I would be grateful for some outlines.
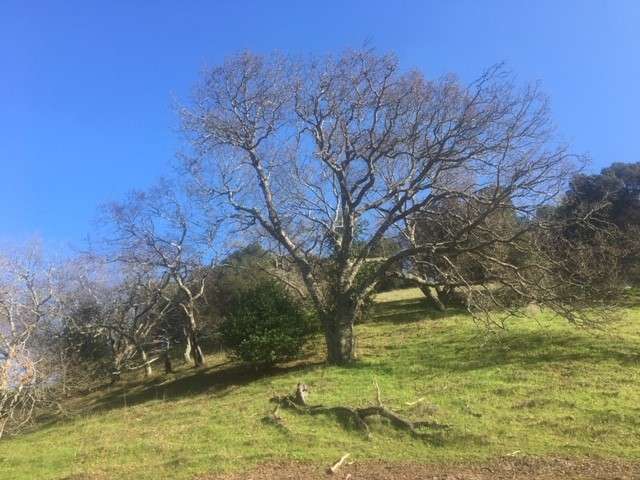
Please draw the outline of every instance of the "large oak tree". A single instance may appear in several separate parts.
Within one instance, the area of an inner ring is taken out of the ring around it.
[[[402,69],[394,57],[369,51],[349,51],[339,56],[300,58],[241,53],[204,73],[191,102],[180,110],[184,127],[193,148],[186,163],[202,194],[212,199],[223,199],[239,231],[258,230],[284,250],[296,266],[323,323],[329,362],[342,363],[355,359],[354,324],[361,313],[366,298],[383,278],[422,253],[438,260],[433,263],[456,266],[472,253],[505,271],[520,268],[506,263],[503,256],[492,256],[488,246],[515,243],[536,225],[536,210],[554,201],[570,171],[571,157],[565,147],[555,141],[546,98],[535,85],[518,88],[500,67],[492,68],[470,85],[463,85],[454,75],[432,80],[419,71]],[[372,255],[388,237],[410,234],[411,220],[419,215],[425,225],[447,222],[447,236],[417,235],[388,257]],[[491,215],[509,209],[527,226],[509,231],[487,228]],[[453,223],[442,212],[453,202],[465,214]],[[510,286],[516,293],[522,272],[512,275]]]

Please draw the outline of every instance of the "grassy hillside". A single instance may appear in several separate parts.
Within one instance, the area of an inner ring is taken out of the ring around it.
[[[329,463],[348,450],[355,459],[382,458],[389,460],[427,462],[481,461],[504,455],[520,455],[640,459],[640,308],[625,310],[623,319],[605,332],[581,331],[550,317],[532,312],[529,320],[517,323],[500,335],[487,335],[465,315],[440,316],[426,311],[417,291],[405,290],[381,295],[370,322],[357,327],[360,362],[349,368],[323,366],[320,338],[304,360],[260,376],[219,356],[210,358],[211,367],[198,373],[187,369],[148,382],[130,383],[74,402],[74,417],[52,423],[24,436],[0,442],[0,478],[17,480],[74,478],[74,474],[81,478],[130,479],[186,479],[202,473],[244,469],[263,461],[282,459]],[[289,393],[300,380],[311,386],[311,403],[359,405],[369,403],[375,398],[374,380],[380,385],[384,402],[409,417],[429,418],[452,425],[451,431],[435,433],[430,441],[417,440],[382,422],[373,425],[371,441],[326,416],[308,416],[282,411],[287,432],[261,420],[273,408],[267,400],[274,394]],[[407,406],[423,396],[426,400]]]

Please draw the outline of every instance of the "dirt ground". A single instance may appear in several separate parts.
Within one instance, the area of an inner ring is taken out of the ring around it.
[[[514,457],[504,457],[485,464],[438,464],[392,463],[381,461],[355,461],[339,469],[337,473],[332,475],[326,472],[326,467],[301,463],[289,462],[263,464],[252,470],[243,473],[201,477],[197,480],[270,480],[274,479],[293,480],[326,480],[330,479],[343,480],[504,480],[571,480],[635,480],[640,479],[640,462],[628,462],[609,460],[584,458],[580,459]]]

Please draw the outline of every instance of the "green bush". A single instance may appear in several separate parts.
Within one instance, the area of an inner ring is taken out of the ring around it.
[[[292,298],[281,285],[270,281],[263,281],[253,286],[235,293],[229,305],[224,319],[220,327],[221,338],[224,346],[235,357],[256,366],[266,367],[295,357],[299,355],[312,330],[310,319],[303,305]]]

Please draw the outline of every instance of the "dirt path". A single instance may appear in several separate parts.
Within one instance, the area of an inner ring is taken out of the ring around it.
[[[239,474],[200,477],[198,480],[314,480],[318,479],[363,480],[521,480],[635,480],[640,479],[640,462],[628,462],[609,460],[584,458],[580,459],[511,457],[498,459],[490,463],[482,464],[440,464],[424,465],[412,463],[392,463],[380,461],[357,461],[343,467],[334,475],[327,474],[322,466],[290,462],[263,464],[250,471]]]

